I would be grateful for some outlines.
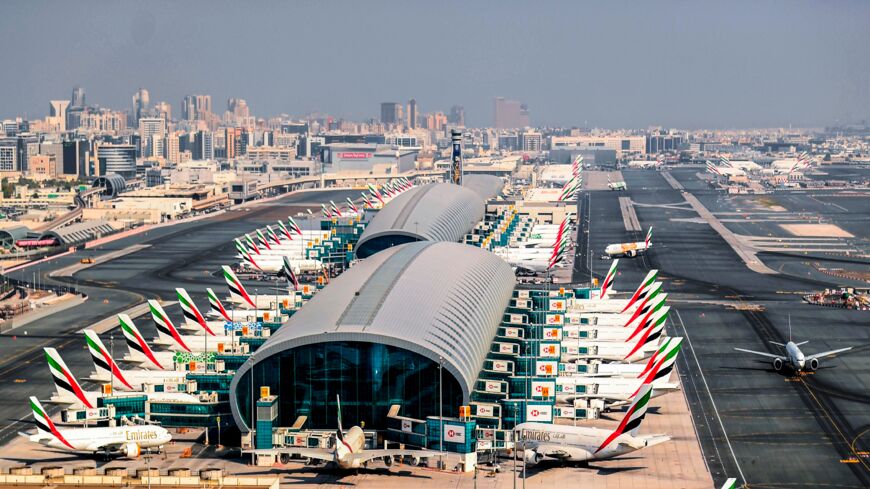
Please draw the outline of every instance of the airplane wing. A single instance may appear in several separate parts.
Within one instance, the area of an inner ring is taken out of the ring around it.
[[[423,450],[399,449],[376,449],[374,450],[365,450],[360,453],[351,454],[347,457],[360,462],[364,462],[380,458],[409,456],[430,458],[441,454],[442,453],[437,451]]]
[[[254,453],[258,455],[273,455],[277,453],[306,458],[330,462],[335,460],[334,452],[330,450],[319,448],[295,447],[288,447],[284,448],[269,450],[254,450]]]
[[[786,358],[780,355],[776,355],[768,353],[738,348],[733,348],[737,351],[740,351],[745,353],[749,353],[775,359],[778,358],[784,361],[785,361]]]
[[[847,351],[852,349],[852,347],[845,348],[818,353],[811,355],[807,356],[807,360],[817,359],[838,354],[839,353]]]

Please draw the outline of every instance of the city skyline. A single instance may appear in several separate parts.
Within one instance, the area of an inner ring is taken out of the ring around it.
[[[47,16],[44,2],[4,3],[0,25],[9,35],[0,62],[18,69],[0,98],[3,116],[44,115],[47,100],[67,99],[74,84],[87,88],[88,103],[129,110],[132,95],[141,87],[149,90],[152,101],[168,101],[179,114],[182,96],[193,93],[210,94],[216,102],[233,97],[246,98],[252,113],[262,116],[322,112],[353,120],[377,119],[380,102],[418,100],[420,112],[448,111],[453,104],[465,106],[469,127],[492,125],[492,100],[499,96],[528,104],[534,126],[644,127],[654,125],[683,128],[814,127],[867,119],[870,102],[870,32],[864,27],[870,15],[870,4],[846,1],[833,10],[821,4],[767,3],[754,6],[750,17],[734,2],[699,5],[670,2],[620,6],[557,4],[527,19],[518,3],[491,5],[474,4],[402,5],[387,2],[365,3],[224,4],[217,10],[198,2],[104,5],[95,3],[51,4],[53,14]],[[33,24],[55,35],[35,37],[23,34]],[[350,54],[353,48],[371,55]]]

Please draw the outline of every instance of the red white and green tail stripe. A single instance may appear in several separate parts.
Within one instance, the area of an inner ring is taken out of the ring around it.
[[[232,321],[229,315],[219,299],[211,288],[207,288],[207,295],[209,302],[211,310],[218,313],[221,316],[227,321]]]
[[[662,282],[655,282],[646,296],[638,305],[630,318],[626,322],[624,326],[627,327],[637,318],[642,316],[650,311],[650,309],[655,307],[658,303],[666,299],[667,295],[666,293],[661,293]]]
[[[153,351],[147,343],[131,319],[127,314],[119,314],[118,317],[120,325],[129,349],[140,353],[148,359],[153,365],[162,370],[166,369],[156,358]]]
[[[64,445],[71,449],[75,449],[64,437],[56,427],[44,410],[36,397],[31,396],[29,399],[31,409],[34,417],[35,423],[40,434],[51,435]]]
[[[646,292],[652,285],[655,281],[658,273],[658,269],[651,270],[640,284],[621,312],[622,314],[631,307],[636,301],[645,297]]]
[[[72,396],[79,400],[83,406],[90,409],[94,407],[87,398],[79,383],[73,376],[71,372],[63,361],[58,352],[54,348],[46,347],[44,349],[45,357],[60,397],[65,397],[64,393],[68,396]]]
[[[348,204],[348,208],[353,212],[355,213],[359,213],[359,210],[356,205],[350,198],[351,197],[347,197],[346,200]]]
[[[643,346],[652,342],[660,337],[664,329],[665,322],[670,309],[670,306],[664,306],[661,310],[653,312],[646,328],[633,349],[625,357],[626,360],[643,347]]]
[[[648,249],[651,246],[652,232],[652,226],[650,226],[646,235],[645,240],[645,244]]]
[[[232,270],[227,265],[222,266],[223,274],[231,295],[237,301],[247,303],[252,308],[256,309],[256,306],[242,284]]]
[[[281,231],[288,239],[288,240],[292,241],[292,235],[284,223],[280,221],[277,222],[277,223]]]
[[[293,229],[297,234],[302,235],[302,233],[301,228],[300,228],[292,217],[293,216],[288,216],[288,221],[290,225],[291,229]],[[309,213],[310,215],[310,210]]]
[[[87,345],[97,372],[102,377],[104,376],[109,378],[113,377],[130,390],[134,390],[133,386],[129,383],[123,373],[119,368],[98,336],[93,330],[85,330],[84,332]]]
[[[647,366],[648,370],[639,375],[638,378],[644,377],[643,384],[650,384],[659,379],[669,376],[674,366],[682,344],[682,337],[669,338],[651,359]]]
[[[185,289],[181,288],[176,288],[176,293],[186,321],[188,324],[201,326],[209,335],[214,336],[215,334],[209,327],[205,319]]]
[[[262,246],[268,250],[272,249],[267,239],[259,228],[258,230],[257,228],[256,232],[258,239],[258,240]]]
[[[254,250],[255,253],[259,255],[261,253],[259,248],[249,234],[245,233],[245,239],[248,244],[250,249]]]
[[[649,384],[644,384],[638,392],[631,407],[629,409],[617,428],[600,446],[594,453],[597,453],[606,447],[617,438],[625,433],[629,433],[637,429],[645,416],[652,393],[652,386]]]
[[[601,299],[605,299],[610,291],[614,282],[616,274],[619,261],[618,259],[615,259],[611,265],[611,266],[601,285],[600,296]]]
[[[171,320],[170,320],[160,304],[154,300],[148,300],[149,307],[155,327],[157,328],[159,334],[170,337],[181,347],[186,351],[190,352],[190,348],[184,342]]]

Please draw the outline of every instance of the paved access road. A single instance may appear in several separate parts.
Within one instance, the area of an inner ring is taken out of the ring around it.
[[[93,370],[82,335],[77,331],[150,298],[175,300],[175,287],[185,287],[202,310],[206,309],[205,288],[212,287],[220,296],[226,289],[223,279],[215,275],[221,265],[235,262],[232,238],[250,231],[311,208],[319,216],[320,203],[332,200],[340,202],[359,193],[352,190],[298,192],[277,200],[259,203],[204,219],[160,228],[112,242],[92,250],[85,250],[9,274],[16,279],[29,280],[36,274],[46,284],[72,284],[90,296],[85,304],[0,335],[0,377],[3,381],[3,395],[0,399],[0,445],[26,427],[17,421],[30,418],[26,402],[28,396],[35,395],[41,399],[47,399],[53,390],[49,372],[44,362],[42,347],[56,347],[79,380]],[[95,257],[97,264],[76,273],[70,278],[49,276],[50,272],[76,264],[85,256]],[[150,246],[109,261],[101,261],[101,257],[140,244]],[[156,335],[150,320],[136,323],[146,338]],[[166,310],[176,320],[181,319],[181,310],[175,305]],[[119,353],[126,348],[119,333],[113,343]],[[111,348],[108,334],[103,336],[104,342]],[[262,284],[250,283],[252,289]]]

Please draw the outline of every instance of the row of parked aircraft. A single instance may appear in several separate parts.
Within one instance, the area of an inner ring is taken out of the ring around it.
[[[227,321],[255,321],[259,312],[255,309],[259,298],[250,295],[229,267],[224,266],[222,271],[230,291],[231,309],[227,309],[211,288],[206,290],[210,308],[204,315],[184,288],[177,288],[176,293],[184,320],[177,327],[158,301],[148,300],[150,314],[158,336],[148,343],[127,313],[117,315],[129,351],[121,358],[130,367],[120,367],[95,331],[88,329],[83,332],[94,367],[87,380],[112,387],[103,391],[90,391],[83,387],[55,348],[43,348],[56,391],[48,401],[68,409],[95,409],[99,398],[105,395],[145,396],[149,401],[166,402],[198,403],[202,401],[198,396],[184,392],[168,392],[148,387],[156,385],[183,384],[186,380],[186,372],[174,370],[176,352],[202,353],[220,351],[219,344],[229,345],[238,341],[234,335],[222,334]],[[144,450],[159,449],[172,439],[166,429],[155,425],[136,423],[125,420],[120,426],[60,429],[54,424],[37,398],[30,397],[29,402],[37,427],[36,434],[19,433],[34,443],[63,450],[99,454],[109,457],[136,457]]]
[[[669,435],[643,435],[638,431],[653,398],[677,390],[679,385],[668,381],[682,344],[681,337],[665,337],[664,326],[670,307],[664,304],[667,296],[661,289],[662,283],[656,280],[658,271],[652,270],[628,298],[618,299],[612,297],[619,259],[614,260],[602,284],[600,296],[587,299],[575,299],[567,304],[561,342],[560,375],[555,378],[557,405],[569,405],[596,400],[604,404],[606,409],[628,408],[617,429],[611,429],[530,422],[516,426],[519,447],[527,464],[536,464],[548,459],[564,462],[585,462],[612,458],[668,441]]]
[[[792,159],[774,161],[769,168],[764,168],[752,161],[733,161],[723,156],[719,156],[718,165],[708,161],[706,163],[707,172],[720,176],[732,177],[733,176],[745,176],[749,173],[757,172],[768,175],[786,175],[806,170],[811,167],[814,162],[812,157],[806,152],[802,152]]]

